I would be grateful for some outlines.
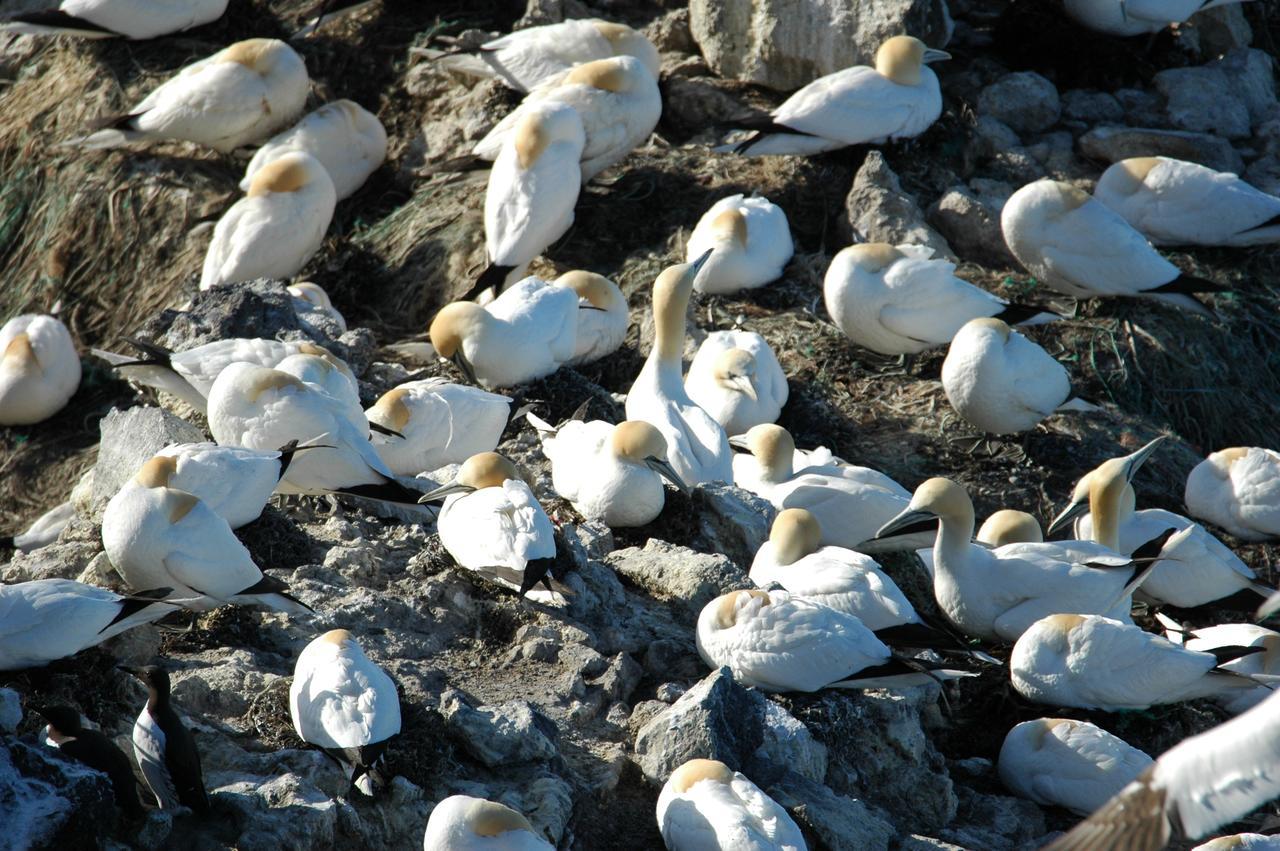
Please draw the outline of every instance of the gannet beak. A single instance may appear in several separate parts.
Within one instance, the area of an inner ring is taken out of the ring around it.
[[[1136,473],[1152,454],[1159,444],[1163,442],[1165,436],[1158,436],[1142,448],[1128,456],[1125,468],[1126,481],[1131,483]]]
[[[1057,516],[1053,520],[1046,531],[1046,536],[1052,535],[1079,516],[1089,511],[1089,505],[1087,501],[1071,503]]]
[[[746,452],[750,452],[750,448],[747,439],[745,435],[737,435],[735,436],[728,437],[728,442],[732,449]]]
[[[922,64],[927,64],[942,61],[949,60],[953,57],[945,51],[939,49],[927,48],[924,53],[922,59]]]
[[[758,400],[758,396],[756,391],[749,376],[743,375],[738,375],[730,378],[728,383],[733,387],[747,396],[754,401]]]
[[[590,310],[602,312],[607,312],[605,309],[588,303],[589,304],[580,304],[579,307],[580,310]]]
[[[715,249],[709,249],[691,263],[693,273],[696,275],[705,264],[714,250]]]
[[[469,493],[475,491],[475,487],[455,481],[444,485],[424,494],[418,501],[419,504],[427,503],[438,500],[455,493]]]
[[[658,458],[655,456],[650,456],[646,458],[644,463],[649,467],[672,483],[678,490],[687,495],[690,494],[690,489],[679,476],[671,465],[666,460]]]
[[[1255,615],[1255,619],[1260,621],[1268,617],[1280,609],[1280,590],[1269,596],[1261,605],[1258,609]]]
[[[936,520],[938,516],[932,511],[913,509],[909,507],[882,526],[871,540],[879,540],[890,536],[911,526]]]
[[[464,374],[464,375],[469,382],[476,385],[479,384],[476,374],[463,352],[460,346],[449,360]]]

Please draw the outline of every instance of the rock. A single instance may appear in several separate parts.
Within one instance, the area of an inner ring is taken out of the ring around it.
[[[21,705],[21,698],[17,692],[8,688],[0,688],[0,732],[15,733],[23,717]]]
[[[7,583],[57,578],[66,579],[75,579],[95,557],[100,549],[99,543],[80,541],[69,541],[64,543],[55,543],[29,553],[15,552],[10,562],[0,567],[0,579]]]
[[[1209,66],[1219,70],[1224,74],[1232,90],[1246,105],[1251,126],[1255,126],[1273,115],[1277,103],[1274,74],[1274,60],[1265,51],[1253,49],[1239,49],[1231,52]]]
[[[913,834],[900,840],[897,847],[898,851],[946,851],[968,851],[968,849],[930,837]]]
[[[1114,123],[1124,120],[1125,109],[1114,95],[1105,92],[1075,89],[1064,92],[1061,99],[1062,107],[1062,114],[1067,118],[1085,122],[1091,125],[1102,123]]]
[[[645,650],[644,663],[645,671],[656,677],[671,677],[685,679],[700,677],[704,671],[704,666],[696,651],[692,636],[687,640],[663,639],[650,643]]]
[[[62,755],[54,748],[30,744],[7,736],[0,744],[0,811],[3,815],[4,840],[8,848],[74,848],[83,846],[85,837],[97,836],[110,831],[118,817],[111,787],[106,775]]]
[[[99,519],[106,502],[130,479],[135,476],[140,466],[166,446],[174,443],[199,442],[206,440],[205,434],[193,425],[159,408],[139,406],[123,410],[113,409],[100,422],[101,440],[93,477],[93,502],[94,516]]]
[[[980,196],[963,184],[950,189],[928,210],[928,221],[939,231],[964,259],[997,266],[1016,267],[1016,262],[1006,246],[1000,224],[1000,212],[1011,191],[1004,192],[1002,197]],[[1008,186],[994,181],[986,181],[1001,186]]]
[[[648,591],[660,599],[670,600],[683,609],[688,621],[695,622],[703,607],[714,598],[731,590],[754,587],[743,571],[724,555],[701,553],[651,538],[642,549],[633,547],[615,551],[605,558],[605,563],[623,577]]]
[[[887,851],[896,832],[892,824],[862,801],[837,794],[822,784],[793,772],[789,772],[766,788],[766,792],[790,813],[797,823],[813,832],[828,851]]]
[[[528,0],[524,15],[513,26],[513,30],[562,22],[567,19],[576,19],[593,17],[591,10],[579,0]]]
[[[691,32],[689,12],[687,8],[678,8],[670,11],[654,20],[642,30],[645,35],[660,53],[673,53],[691,54],[698,51]]]
[[[989,115],[1003,122],[1016,131],[1036,132],[1044,130],[1056,123],[1061,115],[1061,105],[1057,90],[1049,80],[1035,72],[1023,71],[1006,75],[982,90],[978,98],[977,111],[983,115]]]
[[[956,822],[948,826],[939,833],[940,838],[966,848],[980,848],[986,851],[1019,851],[1023,848],[1038,847],[1034,841],[1046,833],[1044,814],[1034,802],[1007,796],[981,794],[962,786],[956,786],[959,805]]]
[[[1250,119],[1248,107],[1234,89],[1226,73],[1217,67],[1203,66],[1197,67],[1167,69],[1156,74],[1154,80],[1156,88],[1166,99],[1166,110],[1171,126],[1177,129],[1195,132],[1209,132],[1231,139],[1247,137],[1250,131]]]
[[[523,814],[535,828],[557,845],[565,832],[573,810],[572,787],[561,778],[553,775],[539,777],[522,787],[517,800],[509,800],[517,796],[503,796],[502,801]]]
[[[845,203],[848,224],[856,242],[883,242],[896,245],[906,243],[926,245],[933,248],[938,256],[955,259],[954,254],[944,238],[925,223],[923,214],[914,198],[903,190],[899,180],[879,150],[871,150],[857,173]]]
[[[1119,89],[1113,93],[1124,110],[1124,122],[1128,125],[1136,127],[1154,127],[1163,126],[1166,120],[1162,99],[1154,93],[1141,89]]]
[[[643,673],[640,665],[628,654],[620,653],[610,660],[608,667],[597,679],[588,681],[588,685],[597,686],[609,701],[626,701],[639,683]]]
[[[238,337],[253,338],[260,337],[284,339],[314,339],[305,332],[295,310],[284,281],[260,280],[219,286],[193,294],[188,305],[182,310],[166,309],[142,326],[138,336],[154,339],[177,352],[212,341]],[[326,339],[316,339],[321,343],[330,342]]]
[[[709,675],[669,707],[644,725],[635,739],[634,758],[646,777],[655,784],[663,784],[675,768],[692,758],[717,759],[738,770],[745,766],[764,741],[765,699],[757,692],[747,689],[735,682],[729,668],[722,668]]]
[[[934,47],[943,47],[954,29],[945,0],[867,0],[857,3],[838,0],[693,0],[689,4],[691,34],[709,63],[719,76],[755,83],[783,91],[795,90],[815,79],[851,66],[873,64],[876,50],[889,36],[912,34]]]
[[[974,138],[976,143],[977,153],[980,157],[991,157],[1001,152],[1022,145],[1021,140],[1015,131],[1003,122],[991,116],[984,115],[978,117],[974,130]]]
[[[755,553],[767,539],[777,510],[768,501],[746,490],[727,484],[712,483],[699,486],[694,493],[694,504],[698,508],[701,535],[714,553],[722,553],[741,566],[749,566]]]
[[[1188,19],[1198,33],[1201,53],[1208,56],[1220,56],[1239,48],[1246,48],[1252,43],[1253,33],[1240,4],[1229,4],[1199,12]]]
[[[825,779],[827,768],[827,748],[816,740],[804,725],[779,704],[767,699],[764,703],[764,740],[753,756],[755,763],[763,760],[788,769],[811,781],[820,783]]]
[[[1238,173],[1243,169],[1243,160],[1226,139],[1206,134],[1141,128],[1099,127],[1083,135],[1077,142],[1083,155],[1111,163],[1132,157],[1149,156],[1163,156],[1196,162],[1213,169]]]
[[[1272,195],[1280,196],[1280,154],[1269,154],[1260,158],[1251,164],[1243,175],[1253,186]]]
[[[486,765],[495,767],[524,762],[545,762],[555,759],[558,753],[554,738],[556,734],[554,724],[544,717],[526,701],[511,701],[495,706],[470,707],[460,692],[450,689],[440,696],[439,710],[449,728],[469,752]]]
[[[666,78],[663,84],[663,113],[666,119],[682,132],[694,135],[706,133],[721,125],[729,123],[744,112],[744,107],[731,88],[732,84],[714,78],[678,76],[673,75]]]

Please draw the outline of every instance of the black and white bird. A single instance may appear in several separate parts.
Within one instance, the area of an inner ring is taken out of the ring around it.
[[[80,713],[69,706],[37,707],[35,711],[49,721],[44,733],[46,743],[54,745],[64,754],[108,775],[117,805],[130,817],[142,816],[144,811],[137,794],[137,782],[128,757],[109,737],[97,730],[84,727]]]
[[[150,665],[140,668],[121,667],[140,680],[148,687],[148,698],[135,723],[132,736],[135,754],[147,784],[161,809],[174,809],[186,807],[200,815],[208,814],[210,806],[204,783],[199,754],[194,738],[172,705],[168,671],[160,665]]]
[[[122,37],[132,40],[145,40],[183,31],[215,21],[224,14],[229,0],[63,0],[56,7],[17,13],[0,20],[0,33],[43,35],[65,35],[91,39]]]

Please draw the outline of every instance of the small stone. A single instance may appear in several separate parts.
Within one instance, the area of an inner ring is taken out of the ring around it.
[[[699,509],[700,531],[710,550],[726,555],[738,565],[749,565],[757,551],[767,539],[777,510],[768,501],[746,490],[727,484],[712,483],[699,486],[694,493],[694,504]]]
[[[688,54],[697,53],[697,46],[691,34],[689,12],[687,8],[674,9],[655,19],[642,30],[644,34],[660,53],[670,52]]]
[[[1219,67],[1197,67],[1167,69],[1156,74],[1154,80],[1157,89],[1166,99],[1166,109],[1171,125],[1180,130],[1196,132],[1210,132],[1230,139],[1243,138],[1250,134],[1249,108],[1234,89],[1229,78]]]
[[[1003,122],[991,116],[984,115],[978,117],[974,129],[974,137],[977,142],[977,151],[980,157],[990,157],[1008,149],[1021,146],[1021,140],[1015,131]]]
[[[669,705],[673,703],[686,693],[686,689],[682,684],[673,682],[668,682],[659,685],[655,691],[655,695],[658,700]]]
[[[674,74],[667,77],[663,85],[663,113],[666,119],[683,132],[695,136],[736,119],[744,110],[738,94],[730,88],[731,84],[711,77]]]
[[[857,173],[845,202],[847,221],[856,242],[883,242],[891,244],[920,244],[933,248],[937,256],[955,260],[954,254],[944,238],[925,223],[923,214],[915,199],[903,190],[899,180],[879,150],[871,150]]]
[[[1253,32],[1244,14],[1242,5],[1233,3],[1199,12],[1189,19],[1189,23],[1198,31],[1201,51],[1204,55],[1214,57],[1226,54],[1233,50],[1248,47],[1253,39]]]
[[[1238,173],[1243,169],[1243,162],[1238,152],[1224,138],[1198,133],[1140,128],[1112,127],[1099,127],[1083,135],[1078,141],[1082,153],[1086,156],[1112,163],[1132,157],[1149,156],[1163,156],[1195,162],[1217,170]]]
[[[1064,92],[1061,99],[1063,115],[1068,118],[1093,124],[1104,123],[1114,123],[1123,120],[1125,111],[1119,100],[1114,95],[1104,92],[1078,89]]]
[[[626,701],[639,683],[642,675],[642,668],[630,655],[622,653],[617,655],[609,662],[609,666],[599,678],[588,683],[589,685],[598,686],[609,701]]]
[[[673,639],[660,639],[650,643],[645,651],[644,666],[646,672],[656,677],[671,677],[685,679],[701,677],[705,669],[692,640],[684,641]]]
[[[1128,125],[1136,127],[1155,127],[1163,125],[1166,119],[1161,98],[1156,94],[1140,89],[1120,89],[1113,92],[1124,111],[1124,122]]]
[[[983,90],[979,96],[977,107],[979,113],[995,117],[1016,131],[1038,132],[1046,129],[1057,122],[1061,113],[1061,105],[1057,90],[1049,80],[1034,72],[1025,71],[1008,74]]]
[[[23,717],[20,695],[15,691],[8,688],[0,688],[0,732],[15,733]]]
[[[466,749],[482,762],[492,768],[512,763],[550,761],[558,755],[558,749],[550,736],[555,736],[555,726],[525,701],[512,701],[494,706],[472,707],[466,703],[461,693],[451,689],[441,694],[439,709],[447,724]]]
[[[980,196],[964,185],[950,188],[928,211],[929,222],[940,231],[963,258],[991,265],[1015,267],[1015,260],[1005,244],[1000,222],[1000,213],[1010,193],[1005,193],[1002,197]]]
[[[1251,164],[1243,175],[1250,184],[1263,191],[1275,196],[1280,196],[1280,154],[1269,154],[1260,158]]]
[[[1031,801],[1007,796],[983,794],[958,785],[956,790],[963,819],[949,825],[938,833],[943,839],[966,848],[980,848],[986,851],[1018,851],[1026,847],[1037,847],[1033,842],[1046,832],[1044,815],[1040,808]]]

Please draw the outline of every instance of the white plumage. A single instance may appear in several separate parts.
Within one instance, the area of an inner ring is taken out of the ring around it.
[[[240,187],[245,192],[251,188],[253,177],[266,165],[289,151],[301,151],[313,156],[323,167],[333,182],[337,201],[351,196],[386,159],[387,133],[377,117],[353,101],[342,99],[324,105],[306,116],[294,126],[270,138],[255,154],[247,166]]]
[[[1039,346],[998,319],[972,319],[960,329],[952,340],[940,374],[947,398],[960,416],[977,429],[994,434],[1007,434],[1031,430],[1066,401],[1071,391],[1070,378],[1065,368]]]
[[[1083,25],[1100,32],[1123,37],[1155,33],[1170,25],[1185,22],[1195,13],[1242,0],[1065,0],[1065,9],[1070,16]]]
[[[504,805],[486,800],[463,795],[453,795],[442,800],[432,809],[424,837],[424,851],[554,851],[554,846],[541,837],[523,815]]]
[[[715,760],[695,759],[683,764],[672,773],[660,792],[656,812],[659,829],[668,851],[806,851],[807,847],[800,830],[785,809],[764,793],[744,775]]]
[[[754,425],[776,422],[789,395],[787,380],[775,354],[765,339],[756,332],[729,330],[709,333],[700,346],[689,368],[684,385],[689,397],[709,414],[732,436],[746,433]]]
[[[507,423],[512,399],[473,387],[450,383],[444,378],[436,377],[402,384],[385,393],[366,413],[367,420],[398,433],[404,437],[375,433],[371,437],[375,450],[390,470],[398,475],[413,476],[451,464],[462,462],[473,455],[494,449]]]
[[[1280,836],[1251,833],[1240,833],[1216,838],[1206,843],[1197,846],[1190,851],[1280,851]]]
[[[76,516],[75,506],[72,500],[68,500],[55,506],[44,513],[29,525],[25,531],[13,536],[13,547],[22,552],[30,552],[53,543]]]
[[[49,418],[64,407],[78,388],[81,376],[81,364],[69,331],[59,319],[49,315],[22,314],[7,321],[0,330],[0,425],[30,425]]]
[[[165,477],[166,486],[195,495],[234,529],[256,520],[278,484],[282,471],[281,452],[273,450],[265,451],[232,446],[220,446],[214,443],[170,444],[154,457],[172,460],[156,464],[156,473]],[[143,487],[133,479],[123,487],[130,488]]]
[[[278,371],[291,375],[331,396],[341,404],[345,417],[363,433],[368,424],[360,401],[358,381],[345,362],[327,352],[321,355],[306,353],[293,354],[280,361],[274,368]]]
[[[144,40],[187,30],[216,20],[224,14],[229,0],[62,0],[56,10],[65,18],[35,14],[19,14],[0,24],[0,32],[45,35],[70,35],[87,38],[104,38],[119,36],[134,40]]]
[[[1280,453],[1259,447],[1234,447],[1212,453],[1192,470],[1187,479],[1184,500],[1191,515],[1220,527],[1239,539],[1246,541],[1261,541],[1280,536]]]
[[[287,289],[291,296],[295,312],[304,328],[315,336],[314,317],[321,316],[326,317],[337,325],[339,332],[345,333],[347,326],[345,318],[333,305],[328,295],[323,288],[312,282],[306,281],[287,286]]]
[[[1221,664],[1222,669],[1249,676],[1280,677],[1280,633],[1249,623],[1217,625],[1193,629],[1182,635],[1169,635],[1170,639],[1189,650],[1209,652],[1219,648],[1236,647],[1263,647],[1263,652],[1250,654]],[[1238,714],[1258,704],[1270,694],[1272,689],[1261,683],[1250,689],[1230,692],[1216,698],[1229,711]]]
[[[336,200],[333,182],[323,165],[308,153],[291,149],[273,159],[255,173],[245,197],[235,203],[217,223],[203,266],[200,288],[205,290],[218,285],[262,278],[289,279],[298,273],[320,246],[333,215]]]
[[[686,261],[691,262],[710,249],[714,251],[695,282],[695,289],[705,293],[728,293],[760,287],[781,277],[783,269],[793,254],[793,244],[786,216],[782,209],[762,197],[745,198],[741,193],[718,200],[700,219],[689,238],[686,249]]]
[[[1132,781],[1153,762],[1151,757],[1108,732],[1088,722],[1061,718],[1043,718],[1023,722],[1012,728],[1006,736],[999,755],[998,772],[1005,786],[1015,794],[1041,804],[1063,807],[1084,816],[1098,808]]]
[[[625,339],[629,325],[629,313],[627,299],[615,283],[602,275],[581,270],[573,270],[562,275],[553,283],[557,286],[572,288],[579,297],[579,306],[574,354],[565,364],[571,366],[582,365],[596,361],[617,350]]]

